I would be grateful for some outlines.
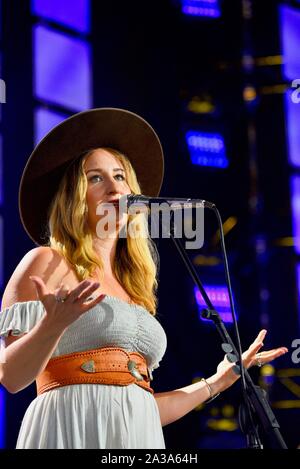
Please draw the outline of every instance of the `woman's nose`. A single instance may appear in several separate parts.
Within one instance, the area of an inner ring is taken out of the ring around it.
[[[108,181],[107,185],[107,189],[109,193],[114,192],[119,192],[121,189],[121,181],[118,181],[113,178],[110,178]]]

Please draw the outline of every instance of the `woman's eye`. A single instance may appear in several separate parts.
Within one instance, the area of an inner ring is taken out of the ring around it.
[[[102,176],[98,175],[93,175],[95,176],[91,176],[89,179],[90,182],[96,182],[103,180]],[[118,174],[114,176],[117,180],[124,181],[125,179],[124,175],[122,174]]]
[[[118,174],[114,177],[118,178],[122,178],[119,180],[125,180],[125,178],[123,174]]]
[[[97,179],[95,178],[100,178],[101,180],[101,176],[97,175],[93,175],[95,176],[90,177],[89,181],[93,182]]]

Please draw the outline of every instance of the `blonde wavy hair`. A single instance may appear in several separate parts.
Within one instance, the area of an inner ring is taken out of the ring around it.
[[[80,156],[69,166],[64,175],[49,211],[49,246],[57,251],[72,265],[79,280],[93,277],[98,269],[103,279],[103,261],[95,252],[93,248],[92,235],[87,226],[87,204],[86,200],[87,186],[87,178],[83,168],[86,158],[93,153],[94,149]],[[133,302],[144,306],[151,314],[155,315],[157,307],[157,276],[159,264],[159,258],[155,244],[149,236],[146,214],[129,215],[127,222],[127,228],[130,222],[132,228],[140,233],[140,236],[130,236],[131,230],[127,229],[127,235],[125,238],[118,238],[113,272],[119,282],[128,294]],[[114,156],[124,166],[127,183],[132,193],[142,193],[134,170],[128,158],[113,148],[102,148]]]

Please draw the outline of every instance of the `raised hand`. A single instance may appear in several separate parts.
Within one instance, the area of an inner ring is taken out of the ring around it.
[[[285,347],[281,347],[257,353],[263,345],[263,341],[267,333],[267,330],[261,330],[258,335],[254,341],[250,346],[247,351],[245,351],[242,355],[244,367],[248,368],[254,365],[261,366],[275,359],[288,352],[288,349]]]
[[[243,364],[246,369],[254,365],[260,366],[273,360],[288,352],[287,347],[281,347],[261,352],[259,352],[263,345],[263,341],[267,333],[267,330],[261,330],[256,338],[246,351],[242,353]],[[209,380],[213,386],[217,389],[217,392],[221,392],[231,386],[239,377],[234,373],[233,368],[234,364],[230,363],[225,356],[223,360],[218,365],[216,374],[212,376]]]
[[[80,282],[75,288],[71,289],[62,285],[54,291],[50,291],[40,277],[36,276],[31,276],[30,279],[34,282],[38,298],[44,305],[46,313],[46,319],[49,325],[59,331],[63,332],[69,325],[75,321],[82,315],[104,299],[105,295],[96,296],[96,298],[87,302],[88,299],[91,295],[100,285],[99,283],[87,280]]]

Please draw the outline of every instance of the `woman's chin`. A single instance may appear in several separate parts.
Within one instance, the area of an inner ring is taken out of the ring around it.
[[[114,239],[120,236],[120,231],[124,233],[124,229],[126,226],[127,221],[127,217],[123,217],[123,219],[119,220],[115,220],[101,224],[98,222],[96,229],[96,233],[98,238],[101,239],[105,239],[109,238]]]

